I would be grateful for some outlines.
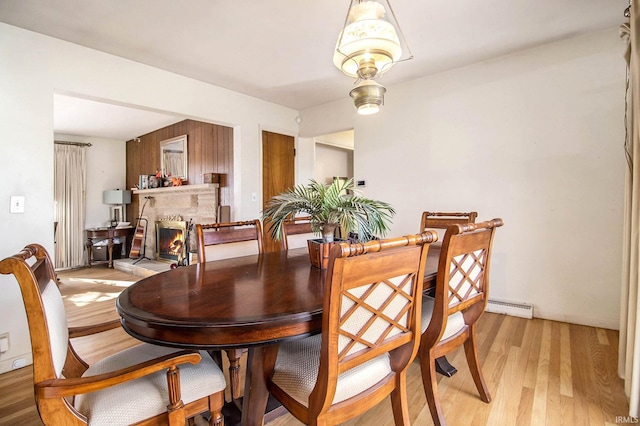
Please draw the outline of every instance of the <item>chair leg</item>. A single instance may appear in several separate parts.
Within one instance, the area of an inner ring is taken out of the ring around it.
[[[167,407],[167,420],[169,425],[177,425],[185,423],[185,417],[184,404],[181,399],[180,384],[180,372],[178,366],[171,366],[166,373],[168,390],[169,392],[169,404]]]
[[[408,403],[406,377],[406,370],[405,370],[396,375],[396,387],[391,393],[391,400],[394,419],[396,426],[401,426],[410,425],[410,420],[409,416]]]
[[[476,341],[475,326],[469,330],[469,336],[464,343],[465,353],[471,374],[482,401],[488,403],[491,401],[491,396],[485,382],[484,378],[478,358]]]
[[[309,417],[309,421],[308,426],[329,426],[329,425],[325,418],[323,417]]]
[[[242,349],[233,349],[229,350],[225,350],[229,361],[229,367],[230,387],[232,400],[238,400],[242,395],[240,391],[240,359],[242,355]]]
[[[209,426],[224,426],[224,418],[222,413],[222,409],[224,404],[224,392],[222,391],[215,394],[209,396],[209,408],[211,415],[209,422]]]
[[[439,396],[437,378],[435,366],[435,360],[430,352],[425,350],[420,353],[419,355],[423,385],[427,402],[428,403],[432,418],[435,426],[446,426]]]

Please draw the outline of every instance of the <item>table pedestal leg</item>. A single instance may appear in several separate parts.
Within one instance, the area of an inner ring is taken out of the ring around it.
[[[245,378],[245,389],[242,404],[242,426],[254,426],[263,424],[269,393],[266,386],[265,378],[273,369],[277,355],[278,345],[272,345],[249,348],[248,353],[246,377]]]

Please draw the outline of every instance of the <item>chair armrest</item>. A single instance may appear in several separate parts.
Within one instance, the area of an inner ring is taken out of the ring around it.
[[[126,368],[111,372],[93,376],[63,379],[56,379],[43,381],[35,384],[35,390],[38,398],[56,398],[72,396],[100,390],[112,386],[136,379],[163,370],[176,368],[178,364],[183,364],[187,363],[196,364],[200,362],[201,358],[200,353],[189,351],[180,351],[130,366]]]
[[[102,332],[120,327],[120,319],[116,319],[102,323],[89,325],[85,326],[69,327],[69,338],[73,338],[86,336]]]

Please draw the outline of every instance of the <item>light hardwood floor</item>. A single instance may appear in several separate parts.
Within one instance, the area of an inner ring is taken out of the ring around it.
[[[445,416],[449,425],[613,425],[622,421],[616,416],[627,416],[628,406],[621,379],[616,374],[618,332],[539,319],[530,320],[488,313],[479,322],[480,358],[493,400],[489,405],[481,402],[472,381],[461,349],[451,354],[448,359],[460,370],[451,378],[440,377],[439,385]],[[70,324],[77,325],[116,317],[114,305],[116,297],[125,286],[138,279],[131,275],[101,267],[59,273]],[[0,425],[41,425],[33,400],[31,366],[0,375]],[[138,343],[122,330],[112,330],[99,338],[85,337],[75,342],[78,351],[89,363],[115,351]],[[433,425],[421,383],[419,366],[416,360],[410,369],[408,383],[411,419],[414,425]],[[394,425],[389,401],[385,401],[373,410],[344,424],[349,426]],[[288,414],[270,422],[269,426],[291,426],[301,424]]]

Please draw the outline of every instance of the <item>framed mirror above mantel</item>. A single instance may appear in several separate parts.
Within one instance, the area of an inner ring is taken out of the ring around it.
[[[187,181],[188,177],[188,153],[187,134],[161,141],[160,144],[160,150],[161,168],[163,175],[168,176],[177,177]]]

